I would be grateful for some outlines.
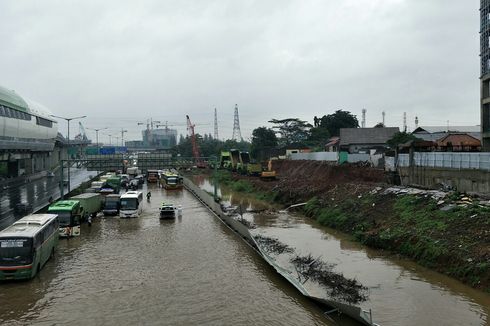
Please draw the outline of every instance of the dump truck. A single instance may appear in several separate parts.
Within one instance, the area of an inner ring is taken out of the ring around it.
[[[247,175],[254,176],[261,176],[262,171],[263,173],[262,165],[256,161],[252,159],[247,165],[247,172],[246,170]]]
[[[269,160],[267,166],[267,168],[263,170],[260,176],[262,180],[272,180],[276,179],[276,173],[273,169],[272,171],[272,162],[273,161]]]
[[[240,159],[239,150],[235,149],[231,149],[230,152],[230,164],[228,168],[229,170],[233,171],[237,171],[237,166]]]
[[[247,172],[247,166],[250,161],[250,155],[249,153],[244,151],[240,151],[239,154],[239,160],[237,164],[237,172],[241,173],[242,174],[246,174]]]
[[[220,160],[218,168],[225,169],[230,169],[231,163],[231,156],[229,151],[221,151],[220,158]]]
[[[75,200],[80,202],[80,206],[82,211],[81,215],[82,221],[87,220],[90,215],[94,216],[101,210],[102,202],[102,196],[97,193],[84,193],[79,195],[71,197],[70,200]]]

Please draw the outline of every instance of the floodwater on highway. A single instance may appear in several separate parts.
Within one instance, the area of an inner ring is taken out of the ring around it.
[[[277,239],[295,249],[295,254],[306,255],[311,254],[328,263],[335,264],[334,270],[343,274],[347,277],[356,279],[369,288],[369,300],[360,305],[364,308],[371,308],[373,312],[373,320],[381,325],[490,325],[490,295],[467,286],[458,281],[439,273],[424,268],[410,261],[394,257],[385,252],[368,248],[350,240],[349,236],[321,226],[317,223],[299,214],[280,212],[278,207],[256,200],[253,195],[235,193],[226,187],[221,187],[218,192],[223,201],[233,206],[241,206],[244,213],[243,217],[254,223],[257,227],[251,233]],[[276,261],[294,271],[289,261],[291,254],[276,255]],[[198,177],[194,181],[202,188],[212,192],[213,186],[206,178]],[[246,210],[256,211],[247,214]]]
[[[23,325],[27,324],[46,325],[64,324],[87,325],[322,325],[330,323],[322,314],[322,310],[300,296],[295,289],[282,279],[249,247],[238,237],[222,224],[187,191],[166,191],[152,186],[151,203],[145,203],[144,214],[138,218],[129,219],[107,218],[96,218],[92,226],[83,225],[81,237],[61,240],[54,260],[50,260],[38,276],[29,281],[0,284],[0,325]],[[158,207],[163,200],[182,205],[184,209],[183,217],[174,220],[160,221],[158,217]]]

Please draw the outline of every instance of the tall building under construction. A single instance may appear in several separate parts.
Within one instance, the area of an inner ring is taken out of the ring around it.
[[[490,0],[481,0],[480,13],[480,40],[481,78],[481,124],[482,146],[482,151],[490,151]]]
[[[126,146],[131,150],[166,150],[171,148],[176,145],[177,141],[177,130],[168,128],[158,129],[148,128],[142,131],[142,141],[126,141]]]

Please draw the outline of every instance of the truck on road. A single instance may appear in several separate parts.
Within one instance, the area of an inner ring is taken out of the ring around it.
[[[102,198],[100,194],[96,193],[84,193],[79,195],[71,197],[70,200],[75,200],[80,202],[80,206],[82,210],[82,221],[86,221],[90,215],[94,216],[101,210],[102,202]]]

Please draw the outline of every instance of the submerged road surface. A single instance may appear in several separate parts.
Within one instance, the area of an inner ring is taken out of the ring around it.
[[[329,323],[322,315],[322,311],[304,299],[287,283],[280,278],[239,238],[220,223],[187,191],[168,192],[153,187],[151,204],[146,203],[143,216],[131,219],[97,218],[91,228],[83,224],[81,237],[67,240],[60,239],[60,244],[54,260],[49,261],[38,277],[26,282],[0,284],[0,324],[11,325],[35,324],[40,325],[68,324],[83,325],[323,325]],[[163,200],[182,205],[184,209],[183,217],[162,222],[158,218],[158,208]]]

